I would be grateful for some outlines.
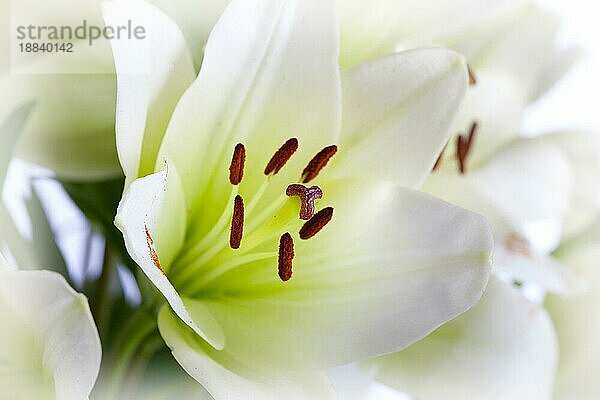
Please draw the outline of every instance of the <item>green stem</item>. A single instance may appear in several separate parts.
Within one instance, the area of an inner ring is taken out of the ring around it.
[[[101,274],[97,282],[93,298],[91,299],[93,315],[95,315],[96,321],[101,338],[106,338],[110,313],[110,298],[109,294],[111,277],[112,277],[113,266],[111,253],[108,242],[105,245],[102,269]]]
[[[134,380],[136,376],[142,376],[134,371],[145,368],[145,364],[152,354],[138,354],[140,349],[148,338],[152,338],[152,334],[156,333],[157,327],[156,319],[151,316],[143,309],[139,309],[133,315],[119,336],[111,355],[108,396],[109,399],[117,399],[124,391],[125,384],[128,387],[135,386],[134,382],[126,382],[126,378],[130,378]],[[130,369],[135,361],[137,368]],[[136,354],[141,356],[136,358]]]

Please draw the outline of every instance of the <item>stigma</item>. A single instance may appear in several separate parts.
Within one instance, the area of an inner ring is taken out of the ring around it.
[[[286,192],[286,196],[296,196],[300,198],[301,202],[299,217],[303,220],[310,220],[313,216],[315,212],[315,200],[322,198],[323,194],[322,190],[317,186],[312,186],[308,188],[301,184],[292,184],[287,187]]]

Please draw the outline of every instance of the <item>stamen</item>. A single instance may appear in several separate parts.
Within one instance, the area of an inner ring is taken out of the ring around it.
[[[281,280],[285,282],[291,278],[292,274],[292,263],[294,256],[294,245],[293,240],[290,234],[286,232],[285,234],[281,236],[279,244],[278,269],[278,274]]]
[[[471,65],[467,65],[468,74],[469,80],[469,84],[470,86],[474,86],[477,82],[477,80],[476,76],[470,66]]]
[[[466,161],[474,144],[474,140],[478,130],[478,122],[473,122],[470,128],[468,135],[466,136],[459,134],[456,145],[456,154],[458,159],[459,165],[459,172],[463,175],[466,171]]]
[[[307,240],[311,238],[317,234],[325,225],[329,223],[332,218],[333,214],[333,207],[328,207],[321,210],[317,213],[308,221],[303,225],[299,232],[299,235],[302,240]]]
[[[466,160],[468,153],[468,141],[463,135],[459,135],[457,139],[457,144],[456,151],[459,164],[459,168],[460,174],[464,174],[466,171]]]
[[[244,216],[244,206],[243,199],[240,195],[236,195],[234,202],[234,208],[233,212],[231,228],[230,237],[230,247],[233,249],[238,249],[240,246],[243,234]]]
[[[315,210],[314,200],[321,199],[323,194],[321,189],[317,186],[313,186],[308,188],[301,184],[292,184],[287,187],[286,192],[286,196],[298,196],[301,201],[301,206],[299,215],[300,219],[309,220],[313,217]]]
[[[238,143],[235,147],[231,162],[229,169],[230,172],[229,177],[230,183],[233,185],[237,185],[241,182],[243,177],[246,154],[244,144]]]
[[[154,242],[152,238],[148,228],[146,224],[144,224],[145,232],[146,236],[147,246],[149,250],[151,258],[155,266],[164,274],[164,270],[162,268],[160,263],[159,258],[154,248]]]
[[[275,153],[268,163],[264,171],[264,175],[274,175],[278,173],[281,169],[288,161],[298,148],[298,140],[295,138],[291,138],[282,145]]]
[[[476,121],[474,121],[471,126],[470,129],[468,136],[468,145],[469,151],[473,145],[473,142],[476,135],[478,131],[478,122]]]
[[[302,182],[307,183],[314,179],[319,173],[326,165],[331,158],[336,154],[337,150],[337,145],[332,145],[326,147],[314,156],[303,171],[302,174]]]
[[[432,172],[437,170],[439,167],[443,158],[444,153],[447,147],[447,142],[442,149],[433,167],[432,168]]]

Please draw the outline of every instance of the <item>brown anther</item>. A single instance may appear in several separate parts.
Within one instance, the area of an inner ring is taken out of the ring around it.
[[[469,64],[467,67],[469,83],[470,86],[474,86],[477,82],[477,80],[476,76],[473,71]]]
[[[439,167],[443,158],[443,156],[447,146],[447,142],[442,149],[433,167],[432,168],[432,172],[437,170]]]
[[[278,173],[281,169],[288,161],[298,148],[298,140],[295,138],[291,138],[284,143],[275,153],[268,163],[264,171],[264,175],[274,175]]]
[[[149,250],[151,258],[155,266],[164,274],[164,272],[162,268],[160,263],[159,258],[154,248],[154,242],[152,238],[148,228],[146,224],[144,225],[146,238],[147,246]]]
[[[332,157],[336,154],[337,150],[337,145],[332,145],[326,147],[314,156],[310,161],[302,173],[302,182],[307,183],[314,179],[319,173],[327,164]]]
[[[302,240],[306,240],[311,238],[317,234],[321,229],[331,221],[333,214],[333,207],[328,207],[323,209],[318,212],[308,221],[303,225],[299,232],[299,235]]]
[[[301,201],[300,213],[299,214],[300,219],[307,220],[311,219],[314,215],[315,209],[314,201],[317,199],[321,199],[323,194],[321,189],[317,186],[313,186],[309,188],[301,184],[290,184],[286,190],[286,196],[298,196]]]
[[[459,166],[459,172],[463,175],[466,171],[466,160],[468,153],[468,141],[463,135],[459,135],[457,139],[456,150]]]
[[[233,249],[238,249],[240,246],[243,234],[244,216],[244,206],[243,199],[240,195],[236,195],[234,202],[234,206],[231,226],[230,237],[230,247]]]
[[[293,240],[290,234],[286,232],[285,234],[281,236],[279,243],[278,268],[278,274],[281,280],[285,282],[291,278],[292,274],[292,267],[294,255],[294,245]]]
[[[478,122],[474,121],[471,125],[468,135],[467,139],[467,141],[469,151],[473,146],[474,140],[478,131]]]
[[[466,162],[474,143],[474,140],[477,133],[478,126],[478,122],[473,122],[470,128],[469,133],[465,136],[461,134],[458,135],[456,145],[456,155],[458,160],[459,166],[459,172],[463,175],[466,171]]]
[[[230,183],[233,185],[237,185],[241,182],[243,177],[244,169],[246,154],[244,144],[238,143],[235,147],[229,169],[230,172],[229,177]]]

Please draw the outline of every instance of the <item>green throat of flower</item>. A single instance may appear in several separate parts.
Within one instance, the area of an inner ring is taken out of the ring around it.
[[[229,180],[231,191],[227,207],[212,227],[197,241],[190,241],[183,252],[178,257],[169,269],[162,269],[150,232],[146,229],[147,242],[151,257],[157,267],[168,274],[177,289],[189,296],[198,296],[206,293],[207,284],[234,270],[242,268],[252,268],[251,264],[267,262],[274,267],[277,258],[277,274],[280,280],[285,282],[291,279],[293,271],[294,251],[294,240],[290,232],[297,230],[300,240],[309,240],[319,233],[333,218],[334,207],[326,207],[317,211],[315,202],[326,195],[318,185],[307,185],[314,180],[337,152],[337,145],[327,146],[317,153],[308,163],[300,175],[299,183],[293,182],[289,183],[277,198],[266,206],[258,207],[258,203],[271,183],[271,178],[279,173],[292,157],[299,147],[297,138],[291,138],[282,145],[271,158],[264,169],[264,182],[249,195],[241,194],[239,187],[243,180],[246,166],[246,147],[241,143],[235,145],[229,168]],[[228,244],[219,239],[229,230]],[[296,202],[285,201],[291,198],[298,198],[300,203],[299,211]],[[279,237],[279,245],[277,250],[277,237]]]

